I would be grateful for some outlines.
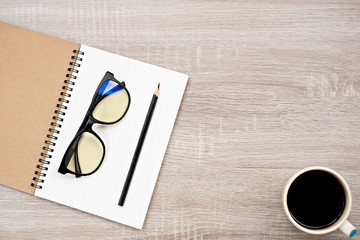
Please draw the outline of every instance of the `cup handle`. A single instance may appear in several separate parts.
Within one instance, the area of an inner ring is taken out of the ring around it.
[[[357,233],[357,229],[349,222],[347,220],[340,226],[340,230],[345,234],[350,237],[352,237]]]

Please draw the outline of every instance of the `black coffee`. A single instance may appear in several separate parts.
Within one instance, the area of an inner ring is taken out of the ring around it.
[[[319,229],[327,227],[331,225],[339,219],[342,214],[345,207],[345,192],[340,182],[331,174],[327,172],[319,170],[313,170],[304,173],[297,177],[290,187],[288,192],[287,199],[288,208],[295,221],[304,227],[311,229]]]

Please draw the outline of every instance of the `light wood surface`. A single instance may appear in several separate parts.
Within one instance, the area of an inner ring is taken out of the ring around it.
[[[360,1],[344,1],[205,1],[92,1],[41,1],[37,2],[6,0],[0,2],[0,19],[4,21],[188,74],[190,78],[167,151],[143,230],[137,230],[2,186],[0,188],[0,239],[266,239],[346,239],[340,231],[321,237],[309,235],[298,230],[287,220],[281,205],[281,193],[287,179],[297,171],[308,166],[319,165],[329,167],[339,172],[347,181],[352,191],[353,205],[349,220],[360,229],[360,10]]]

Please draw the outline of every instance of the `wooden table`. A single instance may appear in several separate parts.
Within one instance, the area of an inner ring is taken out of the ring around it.
[[[296,229],[287,219],[282,209],[281,194],[286,180],[297,171],[307,166],[322,165],[338,171],[349,183],[353,197],[353,206],[349,220],[360,229],[360,30],[360,1],[286,1],[195,1],[183,0],[174,2],[150,1],[96,1],[92,3],[84,0],[61,3],[5,0],[0,3],[0,20],[18,25],[188,74],[190,78],[167,151],[143,230],[137,230],[2,186],[0,188],[1,200],[0,239],[244,239],[346,239],[340,231],[321,237],[311,236]]]

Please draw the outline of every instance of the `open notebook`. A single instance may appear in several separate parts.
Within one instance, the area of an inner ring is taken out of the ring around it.
[[[2,22],[0,22],[1,81],[0,104],[1,113],[0,124],[2,129],[0,138],[1,184],[56,202],[140,229],[142,228],[151,198],[188,78],[186,75],[93,48],[50,36]],[[77,178],[70,174],[63,175],[57,172],[66,150],[82,122],[97,87],[107,71],[112,72],[117,80],[124,81],[131,96],[131,104],[125,117],[118,123],[111,125],[94,125],[93,129],[104,141],[106,152],[102,165],[94,174]],[[159,82],[161,89],[157,104],[138,162],[124,206],[117,205],[154,91]]]

